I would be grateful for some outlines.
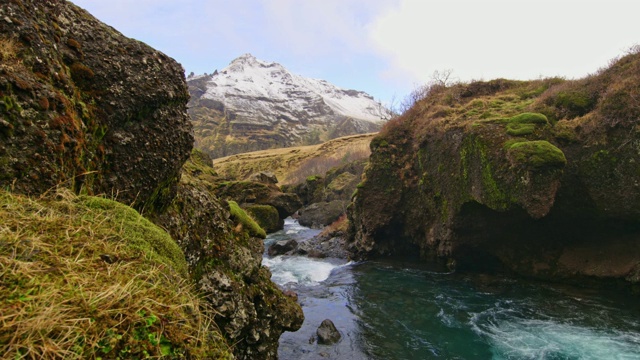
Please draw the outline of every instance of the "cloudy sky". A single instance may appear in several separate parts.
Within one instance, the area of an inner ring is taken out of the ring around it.
[[[305,76],[325,79],[341,87],[366,91],[384,102],[401,99],[416,86],[429,81],[435,71],[452,70],[454,78],[463,81],[498,78],[529,79],[550,76],[578,78],[594,72],[633,45],[640,44],[640,0],[505,0],[499,1],[457,0],[119,0],[71,0],[101,20],[128,36],[145,42],[180,61],[187,72],[208,73],[224,68],[233,59],[245,53],[251,53],[262,60],[279,62],[293,72]]]

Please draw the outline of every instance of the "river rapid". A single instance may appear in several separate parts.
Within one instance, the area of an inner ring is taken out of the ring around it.
[[[273,273],[272,280],[282,287],[297,292],[306,319],[298,332],[285,332],[280,339],[279,358],[284,360],[305,359],[640,359],[640,302],[636,296],[611,290],[595,290],[479,274],[462,274],[437,271],[414,264],[381,262],[354,263],[339,259],[313,259],[302,256],[279,256],[270,258],[265,255],[263,262]],[[265,241],[266,248],[275,241],[287,239],[307,240],[319,232],[300,226],[295,220],[287,219],[284,230],[269,235]],[[330,318],[341,333],[342,340],[334,345],[319,345],[311,340],[322,320]]]

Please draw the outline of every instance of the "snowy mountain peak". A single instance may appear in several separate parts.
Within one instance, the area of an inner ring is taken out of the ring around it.
[[[245,54],[233,60],[226,68],[206,76],[194,76],[187,79],[192,97],[190,104],[192,117],[201,117],[195,122],[203,126],[203,134],[210,130],[213,122],[218,126],[225,126],[226,139],[231,142],[224,151],[214,150],[210,152],[215,156],[227,155],[231,152],[254,150],[261,148],[289,146],[312,142],[344,135],[377,131],[390,114],[382,105],[365,92],[340,88],[324,80],[306,78],[292,73],[279,63],[263,61],[250,54]],[[221,137],[217,135],[216,141],[220,141]],[[256,145],[250,141],[257,141]]]
[[[356,119],[379,123],[388,117],[388,112],[369,95],[361,91],[343,89],[333,85],[324,80],[312,79],[292,74],[280,64],[261,60],[250,54],[244,54],[234,60],[225,68],[211,78],[203,97],[216,100],[225,99],[224,103],[230,108],[243,112],[248,105],[246,100],[251,97],[271,104],[278,103],[278,113],[285,109],[292,111],[290,118],[294,119],[301,116],[300,112],[307,112],[304,117],[328,114],[341,115]],[[261,117],[268,121],[271,113],[273,120],[280,118],[273,110],[274,106],[260,107]],[[329,108],[316,113],[310,112],[309,103]]]

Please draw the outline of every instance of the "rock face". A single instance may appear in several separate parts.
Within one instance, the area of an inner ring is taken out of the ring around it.
[[[176,197],[163,213],[153,216],[154,220],[168,230],[184,251],[192,277],[200,290],[210,302],[216,313],[216,322],[230,343],[234,344],[234,355],[240,359],[276,359],[279,336],[285,331],[295,331],[301,327],[304,317],[301,308],[293,299],[284,295],[270,279],[272,274],[261,264],[264,245],[261,239],[249,236],[248,232],[230,219],[229,210],[217,197],[207,190],[209,183],[206,179],[207,168],[201,164],[197,166],[190,165],[191,171],[185,172]]]
[[[126,204],[134,204],[148,218],[166,230],[184,253],[190,279],[214,310],[204,306],[201,310],[214,319],[238,359],[273,359],[277,357],[278,338],[283,331],[299,329],[303,320],[302,308],[271,283],[269,270],[261,265],[263,246],[261,239],[254,238],[240,218],[232,216],[227,202],[219,199],[212,193],[217,178],[209,157],[194,151],[191,161],[185,163],[192,150],[191,124],[186,113],[188,94],[182,67],[172,59],[140,42],[125,37],[66,0],[14,0],[2,2],[0,9],[0,126],[0,186],[31,195],[41,194],[57,186],[68,187],[78,192],[104,194]],[[114,260],[103,256],[101,262]]]
[[[196,147],[203,149],[216,158],[239,153],[272,148],[314,144],[337,137],[378,131],[383,121],[389,118],[389,112],[369,95],[361,91],[341,89],[325,81],[306,78],[291,73],[279,64],[260,61],[248,53],[231,62],[227,68],[210,75],[190,76],[188,81],[191,98],[188,109],[195,126]]]
[[[0,66],[0,92],[2,121],[0,125],[0,186],[13,186],[15,191],[26,193],[41,193],[63,182],[93,193],[117,194],[119,200],[126,203],[135,203],[140,207],[144,201],[161,203],[174,194],[180,168],[189,155],[193,140],[185,104],[189,98],[182,67],[174,60],[141,42],[127,38],[67,1],[57,0],[48,1],[20,0],[3,2],[1,9],[0,40],[7,51]]]
[[[449,261],[460,269],[503,270],[545,279],[614,278],[637,282],[640,263],[640,186],[639,182],[640,107],[636,97],[640,92],[640,56],[637,52],[622,58],[596,75],[577,81],[554,79],[525,82],[502,80],[430,88],[427,96],[401,117],[391,122],[371,144],[373,153],[349,214],[352,255],[363,258],[385,255],[419,256],[426,261]]]

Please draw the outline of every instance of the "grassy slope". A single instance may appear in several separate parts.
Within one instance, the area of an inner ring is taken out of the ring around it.
[[[214,160],[214,166],[219,175],[242,180],[254,173],[260,171],[269,171],[275,173],[281,183],[288,183],[296,170],[308,160],[314,158],[322,158],[326,159],[346,157],[351,153],[360,152],[364,147],[368,152],[369,143],[376,134],[365,134],[344,137],[332,140],[322,144],[316,145],[266,150],[234,155]]]
[[[61,191],[52,198],[32,199],[0,191],[0,294],[0,352],[7,358],[129,358],[160,357],[230,358],[230,351],[213,322],[203,310],[206,306],[186,279],[186,263],[181,250],[165,232],[142,217],[135,210],[114,201],[92,197],[77,197],[67,191]]]

